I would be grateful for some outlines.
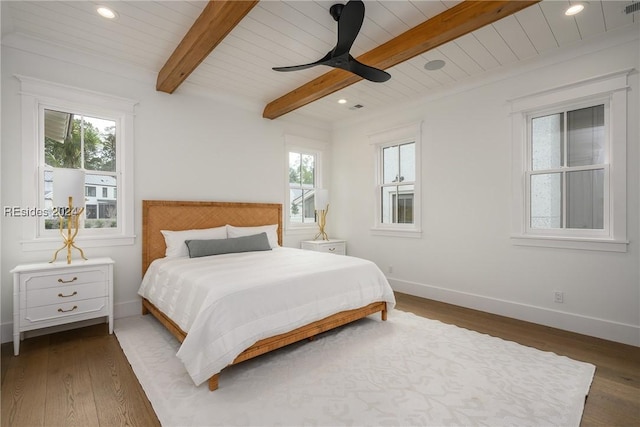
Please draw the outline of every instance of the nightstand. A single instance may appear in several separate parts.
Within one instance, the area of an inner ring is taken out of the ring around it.
[[[346,255],[346,241],[338,239],[331,239],[327,240],[317,240],[301,241],[301,248],[307,250],[330,253],[341,255]]]
[[[12,271],[14,279],[14,300],[13,304],[14,314],[14,354],[18,356],[20,342],[23,332],[48,327],[101,317],[106,317],[109,325],[109,333],[113,333],[113,260],[109,258],[98,258],[82,261],[75,261],[71,264],[59,262],[18,265]]]

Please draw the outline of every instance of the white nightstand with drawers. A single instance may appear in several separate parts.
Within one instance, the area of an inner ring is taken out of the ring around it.
[[[321,252],[332,253],[340,255],[346,255],[346,241],[338,239],[331,239],[327,240],[317,240],[301,241],[301,248],[307,250],[311,250]]]
[[[98,258],[82,261],[74,261],[70,264],[60,262],[19,265],[12,270],[14,281],[14,322],[13,326],[14,338],[14,354],[18,356],[20,342],[23,332],[48,327],[101,317],[107,317],[109,328],[109,334],[113,333],[113,260],[109,258]]]

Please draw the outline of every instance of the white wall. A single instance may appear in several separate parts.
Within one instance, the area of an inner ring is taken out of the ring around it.
[[[595,41],[587,47],[562,51],[503,72],[499,77],[492,73],[462,89],[451,90],[362,119],[342,122],[335,127],[333,137],[332,210],[329,220],[333,235],[348,239],[349,254],[374,260],[388,276],[394,288],[400,291],[640,346],[639,214],[638,203],[639,150],[638,146],[639,90],[638,80],[639,58],[637,27]],[[513,246],[510,241],[511,171],[509,99],[630,67],[636,68],[630,77],[628,120],[628,253],[617,253]],[[422,239],[372,236],[374,200],[374,151],[366,135],[415,121],[423,121],[422,160]],[[564,304],[553,303],[554,290],[564,291]]]
[[[172,95],[155,92],[155,74],[108,62],[100,58],[67,51],[31,40],[3,39],[2,54],[2,111],[1,182],[2,206],[21,206],[21,154],[19,81],[13,75],[19,74],[140,101],[135,110],[135,233],[141,237],[141,200],[146,199],[202,200],[270,202],[283,203],[285,193],[285,172],[284,133],[292,134],[329,142],[330,129],[311,123],[298,124],[286,120],[272,121],[261,118],[261,106],[246,105],[238,106],[228,101],[200,95],[186,84]],[[115,317],[139,313],[137,290],[141,277],[141,244],[139,236],[134,245],[108,248],[85,248],[86,257],[111,256],[115,261]],[[3,341],[10,340],[12,312],[12,278],[9,271],[19,263],[40,262],[50,259],[52,251],[27,252],[23,251],[20,218],[2,217],[1,305]],[[284,245],[298,246],[299,240],[310,236],[301,235],[285,236]]]
[[[595,41],[591,53],[583,49],[545,58],[456,91],[445,92],[356,121],[340,123],[333,130],[333,152],[326,156],[332,208],[327,225],[333,237],[348,238],[348,253],[375,260],[385,272],[390,264],[395,272],[389,276],[393,286],[402,291],[615,340],[640,345],[639,214],[638,73],[632,75],[629,95],[628,226],[630,244],[627,254],[517,247],[510,244],[510,133],[507,100],[536,91],[628,67],[639,69],[637,27],[632,38],[626,33],[608,42]],[[20,96],[16,73],[137,100],[135,127],[135,168],[136,234],[141,235],[141,199],[180,199],[282,202],[284,198],[284,133],[329,141],[329,131],[312,123],[299,123],[286,119],[271,121],[261,119],[261,106],[241,105],[235,101],[202,96],[186,85],[172,96],[154,91],[156,75],[28,40],[3,40],[2,63],[1,206],[21,205]],[[368,230],[373,218],[373,152],[365,135],[401,124],[423,119],[423,235],[420,240],[372,236]],[[47,260],[51,252],[24,252],[21,243],[19,218],[3,218],[0,274],[2,341],[10,340],[12,309],[12,281],[9,270],[19,263]],[[86,249],[88,257],[110,256],[116,260],[116,317],[136,313],[139,308],[136,292],[141,274],[141,241],[137,238],[134,246]],[[564,290],[565,304],[553,304],[552,291]],[[285,237],[285,245],[294,246],[306,235]]]

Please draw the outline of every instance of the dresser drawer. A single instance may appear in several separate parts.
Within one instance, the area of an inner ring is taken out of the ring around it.
[[[91,283],[80,285],[68,285],[34,290],[28,289],[26,293],[26,307],[29,308],[54,304],[64,304],[77,301],[107,296],[107,289],[106,282]]]
[[[39,289],[69,285],[74,285],[101,282],[105,282],[106,278],[105,269],[96,268],[92,269],[61,271],[33,274],[27,274],[23,275],[23,280],[27,290]]]
[[[346,241],[337,239],[330,239],[329,241],[325,240],[301,241],[301,248],[305,250],[310,250],[318,252],[331,253],[339,255],[346,255]]]
[[[342,243],[339,243],[335,244],[329,244],[319,245],[317,249],[319,252],[332,253],[340,255],[345,255],[346,251],[345,250],[345,245]]]
[[[84,315],[90,313],[96,316],[104,315],[108,315],[108,299],[104,297],[96,298],[71,302],[62,302],[55,304],[29,308],[25,309],[21,314],[21,324],[25,325],[30,324],[49,321],[58,319]],[[72,318],[67,321],[73,321]]]

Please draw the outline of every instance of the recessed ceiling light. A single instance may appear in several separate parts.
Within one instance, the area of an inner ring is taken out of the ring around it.
[[[104,6],[98,6],[96,9],[97,13],[103,17],[107,19],[114,19],[118,16],[116,12],[109,8]]]
[[[576,4],[571,6],[565,11],[565,15],[570,16],[576,15],[577,14],[584,10],[584,7],[586,7],[582,4]]]
[[[346,104],[347,102],[347,100],[343,98],[344,99],[339,99],[337,102],[340,104]]]
[[[425,69],[431,71],[438,70],[444,67],[445,63],[445,60],[441,60],[437,59],[439,60],[432,60],[427,62],[424,66]]]

